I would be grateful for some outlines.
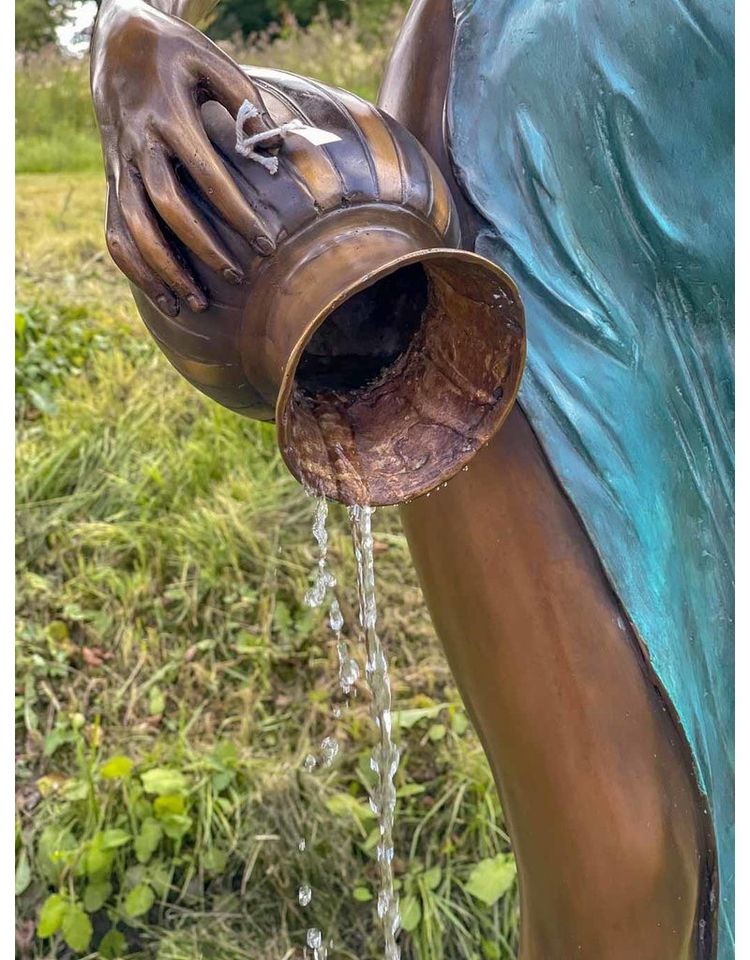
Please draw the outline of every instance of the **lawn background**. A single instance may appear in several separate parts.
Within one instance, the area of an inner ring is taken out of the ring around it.
[[[103,244],[103,176],[87,85],[88,64],[49,49],[17,59],[17,678],[17,955],[23,958],[125,956],[171,960],[279,960],[302,956],[305,928],[315,925],[336,943],[330,959],[375,960],[383,955],[374,917],[375,825],[366,801],[372,731],[364,688],[347,709],[336,686],[336,652],[322,614],[301,604],[315,564],[311,527],[313,506],[283,468],[270,427],[243,420],[201,396],[180,379],[144,332],[124,280],[110,261]],[[491,776],[429,623],[395,510],[378,510],[374,520],[381,632],[392,663],[398,737],[402,743],[395,866],[402,900],[404,958],[420,960],[504,960],[515,956],[518,935],[515,871]],[[236,59],[311,75],[373,98],[399,20],[395,14],[376,32],[319,18],[304,30],[289,21],[280,37],[225,44]],[[344,511],[334,505],[330,515],[331,556],[348,635],[356,643],[353,566]],[[332,769],[306,774],[301,762],[329,734],[342,741],[341,755]],[[295,897],[302,881],[313,886],[313,902],[303,910]]]

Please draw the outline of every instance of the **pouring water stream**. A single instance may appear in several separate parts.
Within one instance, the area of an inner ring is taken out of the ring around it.
[[[372,529],[373,507],[358,504],[348,509],[357,570],[359,620],[365,656],[365,677],[372,696],[371,713],[377,729],[378,738],[370,762],[377,779],[370,796],[370,805],[377,818],[380,835],[377,851],[379,878],[377,910],[384,936],[384,960],[400,960],[400,950],[397,939],[400,924],[399,905],[394,888],[393,865],[393,830],[396,801],[395,776],[399,761],[399,751],[392,739],[391,691],[387,659],[376,628],[377,614]],[[319,553],[314,583],[305,595],[305,603],[313,608],[322,605],[329,591],[335,587],[337,581],[328,567],[327,501],[322,497],[317,499],[313,530]],[[338,600],[334,597],[329,606],[329,624],[335,636],[339,661],[339,681],[343,692],[348,696],[359,678],[359,664],[350,654],[342,633],[344,623]],[[313,951],[313,960],[326,960],[328,954],[320,931],[312,926],[307,932],[307,946]],[[330,766],[338,753],[339,743],[332,737],[325,737],[320,746],[323,766]],[[312,889],[304,883],[297,892],[301,906],[307,906],[312,898]],[[303,764],[309,772],[318,764],[316,758],[309,754]]]

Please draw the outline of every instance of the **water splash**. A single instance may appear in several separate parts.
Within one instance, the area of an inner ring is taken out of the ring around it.
[[[308,884],[304,884],[299,887],[298,894],[298,900],[301,906],[305,907],[311,902],[312,896],[312,889]]]
[[[357,582],[359,605],[359,620],[363,635],[366,655],[366,679],[372,694],[371,712],[378,731],[378,740],[371,759],[371,766],[378,776],[370,798],[371,806],[378,819],[380,838],[377,849],[377,857],[380,885],[377,903],[377,911],[383,929],[385,941],[385,960],[400,960],[400,950],[397,940],[400,923],[399,904],[394,888],[393,865],[393,829],[396,801],[395,776],[399,761],[399,751],[392,739],[391,692],[387,660],[376,629],[377,612],[371,521],[374,507],[360,505],[350,507],[349,511],[357,568]]]

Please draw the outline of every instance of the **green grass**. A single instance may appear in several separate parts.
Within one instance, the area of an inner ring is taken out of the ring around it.
[[[202,397],[179,378],[142,330],[126,285],[102,247],[103,185],[100,172],[19,176],[17,199],[17,562],[17,825],[18,953],[19,957],[128,956],[161,960],[281,960],[299,954],[306,926],[317,925],[337,944],[331,958],[374,960],[381,956],[372,900],[376,881],[373,821],[366,803],[372,730],[364,687],[346,708],[336,684],[336,652],[322,614],[301,604],[315,561],[311,528],[313,506],[282,466],[271,427],[241,419]],[[516,956],[517,912],[514,872],[501,812],[484,756],[466,717],[429,622],[395,511],[381,510],[374,517],[381,632],[390,655],[401,746],[395,868],[402,896],[404,960],[496,960]],[[331,557],[348,637],[356,644],[353,563],[344,510],[331,508]],[[343,749],[333,768],[306,774],[301,761],[326,735],[337,735]],[[302,881],[313,885],[313,902],[303,911],[295,897]]]

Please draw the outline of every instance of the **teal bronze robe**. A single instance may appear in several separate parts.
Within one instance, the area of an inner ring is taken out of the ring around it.
[[[717,840],[719,873],[719,958],[733,956],[733,32],[732,7],[724,0],[455,0],[457,27],[446,117],[451,158],[460,184],[484,220],[475,249],[504,267],[519,285],[527,312],[529,353],[520,400],[561,483],[573,503],[677,713],[691,747]]]

